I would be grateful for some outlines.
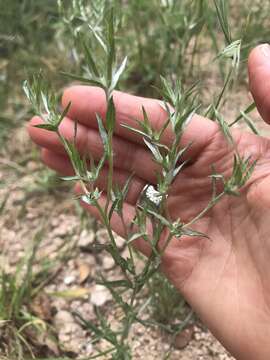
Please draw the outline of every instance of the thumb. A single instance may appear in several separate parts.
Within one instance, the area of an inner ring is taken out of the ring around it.
[[[270,46],[267,44],[262,44],[253,49],[250,54],[248,60],[249,82],[250,90],[257,106],[257,108],[264,121],[270,124]]]

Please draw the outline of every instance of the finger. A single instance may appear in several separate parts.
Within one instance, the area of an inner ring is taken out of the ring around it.
[[[140,97],[117,91],[115,91],[113,97],[116,109],[116,119],[115,134],[131,142],[139,143],[143,142],[142,138],[120,125],[125,124],[138,129],[138,125],[134,119],[143,120],[143,116],[142,107],[144,107],[147,113],[153,128],[158,130],[162,127],[167,118],[167,114],[160,104],[159,100]],[[100,114],[103,119],[106,114],[106,103],[104,91],[100,88],[87,86],[73,86],[65,90],[62,101],[63,106],[66,107],[69,102],[71,102],[71,106],[69,110],[68,115],[71,119],[75,120],[88,127],[93,128],[97,128],[96,113]],[[181,145],[184,147],[192,142],[193,144],[190,148],[187,157],[196,158],[213,138],[215,134],[219,129],[217,124],[210,120],[194,114],[192,121],[188,125],[183,135]],[[168,128],[164,133],[162,140],[165,145],[170,145],[174,137],[172,131]]]
[[[259,112],[263,118],[267,123],[270,123],[270,99],[269,95],[270,91],[270,46],[267,44],[263,44],[258,46],[254,49],[250,53],[248,61],[249,79],[249,84],[251,92],[253,96]]]
[[[41,151],[41,158],[44,164],[61,175],[64,176],[70,176],[74,175],[74,171],[72,166],[67,156],[61,155],[57,153],[52,152],[49,150],[43,148]]]
[[[72,166],[68,158],[65,156],[54,153],[46,149],[42,149],[42,159],[45,164],[52,169],[65,176],[70,176],[74,174]],[[135,176],[130,180],[129,190],[126,197],[126,202],[135,205],[142,191],[145,186],[145,182],[141,179]],[[130,176],[130,173],[115,168],[113,176],[113,185],[116,186],[117,185],[122,190]],[[94,184],[102,191],[106,191],[107,187],[107,183],[109,171],[106,165],[101,171],[98,179]]]
[[[136,214],[134,206],[125,202],[123,205],[123,214],[125,227],[121,218],[115,211],[111,218],[110,225],[113,231],[124,238],[126,238],[126,230],[132,222]],[[151,249],[149,245],[142,237],[133,241],[132,244],[140,251],[145,255],[148,256],[151,254]],[[88,204],[81,200],[80,202],[82,207],[90,214],[95,217],[98,221],[102,222],[100,214],[97,208]],[[104,208],[106,203],[106,194],[102,194],[99,200],[99,203],[102,208]],[[75,191],[78,195],[82,194],[81,188],[78,183],[75,187]]]
[[[116,136],[113,139],[114,166],[121,170],[127,171],[130,173],[134,173],[145,181],[152,183],[156,183],[156,174],[159,170],[158,166],[152,159],[151,153],[141,146],[137,144],[129,142]],[[76,146],[81,155],[90,155],[97,161],[101,158],[104,152],[104,148],[99,134],[97,130],[89,128],[82,124],[78,124],[77,129],[76,142]],[[60,155],[65,155],[66,153],[56,133],[46,131],[43,129],[36,128],[35,125],[42,123],[41,119],[35,116],[31,121],[28,127],[28,131],[33,141],[40,146]],[[72,141],[74,137],[74,122],[68,118],[65,118],[61,124],[60,129],[61,134],[68,140]]]

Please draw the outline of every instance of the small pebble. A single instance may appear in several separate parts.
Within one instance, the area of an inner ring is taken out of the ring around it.
[[[91,303],[96,306],[103,306],[107,301],[111,300],[111,295],[109,291],[105,286],[97,284],[98,285],[95,285],[91,293],[90,298]]]
[[[64,279],[65,286],[66,285],[70,285],[74,283],[76,279],[76,277],[72,275],[68,276],[67,275]]]

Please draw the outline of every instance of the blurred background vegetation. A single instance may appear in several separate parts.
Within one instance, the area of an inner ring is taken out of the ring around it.
[[[203,80],[208,78],[210,69],[217,79],[222,73],[222,65],[216,74],[214,68],[221,64],[212,61],[224,46],[224,41],[219,28],[214,6],[212,1],[198,0],[114,0],[118,22],[119,52],[128,55],[129,60],[123,89],[147,96],[158,96],[155,87],[159,87],[159,75],[180,79],[185,83],[191,83],[196,79]],[[80,72],[84,63],[78,44],[73,38],[77,28],[85,27],[86,34],[88,23],[98,27],[100,10],[105,0],[91,0],[63,1],[60,13],[58,7],[59,3],[55,0],[0,0],[0,74],[1,138],[5,134],[4,130],[26,118],[25,101],[21,88],[22,81],[42,68],[59,92],[66,81],[60,74],[60,70]],[[266,41],[270,38],[269,15],[270,1],[247,0],[235,2],[228,0],[233,39],[242,39],[242,63],[246,60],[248,52],[254,45]],[[245,64],[240,65],[240,78],[245,79]],[[214,83],[211,92],[216,92]],[[200,89],[204,90],[203,81]]]

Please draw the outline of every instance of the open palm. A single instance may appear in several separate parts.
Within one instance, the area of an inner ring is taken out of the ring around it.
[[[209,239],[188,237],[172,240],[163,257],[163,269],[167,276],[180,291],[209,328],[233,355],[239,359],[270,359],[270,281],[270,214],[270,140],[252,134],[235,131],[233,135],[240,154],[258,161],[252,177],[242,190],[240,197],[226,196],[219,203],[194,225],[196,229],[208,235]],[[217,172],[229,177],[232,169],[233,153],[216,123],[199,116],[194,116],[183,137],[183,146],[193,141],[188,156],[193,162],[183,170],[173,184],[168,202],[169,211],[172,216],[187,222],[205,208],[211,197],[211,165],[215,165]],[[114,181],[123,185],[130,173],[135,173],[125,205],[125,215],[127,223],[134,217],[134,206],[145,184],[155,183],[157,167],[140,138],[121,126],[122,122],[134,126],[134,118],[141,119],[143,104],[154,127],[159,128],[166,118],[166,114],[157,100],[141,98],[116,91],[114,98],[117,114],[117,121],[114,140]],[[77,146],[82,153],[91,152],[96,159],[100,158],[103,148],[98,132],[95,119],[96,113],[104,116],[106,112],[104,93],[99,88],[75,86],[66,90],[63,97],[63,104],[72,103],[68,116],[61,125],[61,132],[68,139],[73,138],[74,120],[78,121],[77,138]],[[265,120],[269,120],[270,99],[266,98],[270,88],[270,54],[267,58],[266,46],[254,50],[250,57],[249,65],[251,88],[259,109]],[[72,174],[72,169],[64,150],[56,135],[32,126],[41,122],[36,116],[31,121],[28,129],[31,137],[42,149],[43,161],[50,167],[64,174]],[[122,222],[115,216],[112,220],[112,225],[115,231],[123,235]],[[105,166],[98,184],[100,188],[106,188],[107,170]],[[147,254],[148,250],[143,240],[138,240],[137,245],[141,251]],[[168,130],[163,138],[164,143],[170,144],[173,135]],[[83,204],[92,215],[98,216],[95,208]],[[269,86],[264,82],[269,77]]]

